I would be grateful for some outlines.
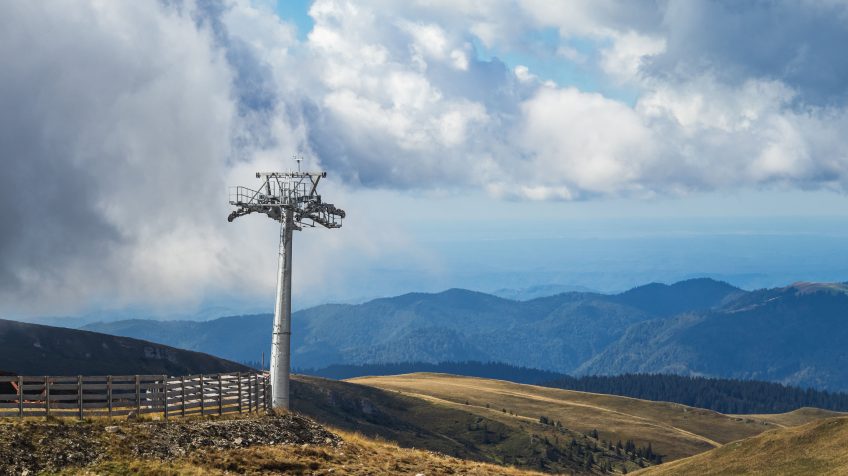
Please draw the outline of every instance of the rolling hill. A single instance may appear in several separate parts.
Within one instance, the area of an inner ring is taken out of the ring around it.
[[[334,365],[321,369],[295,369],[296,373],[340,380],[369,376],[383,376],[414,373],[439,373],[492,379],[586,392],[609,394],[648,400],[672,402],[732,414],[764,414],[788,412],[806,407],[810,407],[838,411],[848,411],[848,393],[835,392],[783,385],[779,383],[761,381],[661,374],[586,375],[575,377],[563,374],[494,362],[473,362],[457,362],[425,363],[420,362],[354,365]]]
[[[609,461],[617,465],[627,465],[632,469],[638,465],[600,445],[600,441],[570,429],[542,424],[537,417],[504,414],[501,410],[478,408],[471,405],[447,404],[366,385],[296,375],[292,383],[292,409],[331,427],[358,432],[369,438],[391,440],[406,448],[422,448],[463,459],[544,471],[586,473],[586,461],[590,453],[598,471],[597,462]]]
[[[243,365],[206,354],[179,349],[160,344],[99,333],[4,320],[0,320],[0,370],[25,375],[107,375],[159,374],[182,375],[198,373],[212,373],[250,370]]]
[[[698,455],[646,469],[633,474],[648,476],[665,476],[698,474],[704,476],[734,474],[763,475],[793,475],[848,474],[848,448],[845,444],[848,439],[848,416],[814,421],[801,426],[771,430],[757,436],[737,441]]]
[[[561,422],[565,427],[585,435],[596,429],[601,439],[613,442],[631,440],[644,447],[650,442],[654,450],[671,460],[705,451],[730,441],[758,434],[771,424],[752,418],[745,419],[677,404],[642,400],[623,397],[555,389],[494,380],[438,374],[411,374],[395,376],[355,378],[348,381],[391,391],[396,391],[444,405],[462,408],[466,406],[487,414],[501,413],[502,420],[509,417],[503,415],[502,409],[511,410],[522,417],[538,421],[541,416]]]
[[[332,427],[359,431],[370,437],[378,437],[398,442],[401,446],[423,448],[462,458],[548,471],[602,472],[608,468],[632,471],[651,462],[616,448],[618,442],[632,440],[636,448],[650,448],[667,462],[709,451],[724,444],[774,429],[803,424],[816,419],[840,414],[811,409],[764,417],[728,415],[682,405],[607,395],[561,390],[496,380],[427,373],[359,378],[346,381],[333,381],[312,377],[296,376],[292,386],[293,409]],[[585,466],[589,452],[595,464],[590,469]]]

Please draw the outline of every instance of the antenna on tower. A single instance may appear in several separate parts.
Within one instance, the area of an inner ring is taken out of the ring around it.
[[[302,154],[301,156],[295,156],[293,157],[294,159],[297,163],[298,172],[302,171],[301,170],[301,163],[303,160]]]
[[[294,230],[300,230],[305,226],[314,227],[318,225],[328,228],[340,228],[346,213],[331,204],[323,202],[317,190],[320,179],[326,177],[326,172],[300,172],[301,157],[296,159],[298,163],[298,172],[257,172],[255,177],[262,180],[257,190],[241,186],[231,187],[229,201],[236,209],[229,214],[228,221],[232,223],[236,218],[252,213],[262,213],[281,224],[280,237],[277,286],[270,361],[272,389],[272,408],[289,409],[290,341],[291,327],[292,238]]]

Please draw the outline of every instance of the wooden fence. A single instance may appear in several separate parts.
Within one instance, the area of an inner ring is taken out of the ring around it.
[[[124,416],[134,412],[138,415],[149,414],[160,414],[164,419],[186,416],[267,411],[270,407],[270,385],[268,376],[262,373],[233,373],[231,374],[197,375],[178,377],[162,375],[103,376],[0,376],[0,417],[11,417],[49,416],[82,418],[97,416]]]

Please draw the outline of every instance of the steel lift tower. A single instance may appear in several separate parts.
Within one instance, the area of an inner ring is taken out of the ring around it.
[[[256,212],[264,214],[281,223],[280,233],[278,277],[272,339],[271,360],[272,408],[289,409],[289,393],[291,317],[292,243],[293,231],[318,225],[328,228],[340,228],[346,212],[328,203],[324,203],[317,191],[319,181],[326,176],[326,172],[268,172],[256,173],[256,178],[262,180],[258,190],[240,186],[230,188],[230,204],[237,208],[227,216],[229,223],[241,216]]]

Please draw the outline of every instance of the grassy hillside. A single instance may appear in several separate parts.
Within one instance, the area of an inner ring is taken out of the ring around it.
[[[638,461],[645,465],[650,463],[640,459],[634,460],[604,446],[600,440],[570,429],[540,423],[538,416],[511,415],[500,409],[477,408],[472,405],[454,404],[406,395],[373,387],[312,377],[296,376],[292,383],[292,408],[325,424],[350,431],[358,431],[369,437],[394,441],[405,447],[424,448],[460,458],[545,471],[587,474],[603,472],[609,463],[610,468],[626,467],[631,470],[639,467]]]
[[[845,413],[836,412],[822,409],[805,407],[800,409],[789,412],[776,414],[738,415],[739,417],[748,418],[757,418],[768,422],[780,427],[788,427],[799,426],[815,420],[845,416]]]
[[[250,370],[245,366],[203,353],[188,351],[146,341],[92,332],[4,320],[0,320],[0,370],[22,375],[106,375],[159,374],[180,375],[240,371]]]
[[[830,392],[753,380],[711,378],[670,374],[587,375],[574,377],[558,373],[494,362],[443,362],[439,363],[412,362],[362,365],[335,365],[320,369],[294,369],[297,373],[335,379],[348,379],[366,376],[381,376],[423,372],[438,373],[494,379],[579,391],[623,396],[648,400],[671,402],[733,414],[765,414],[789,412],[805,407],[811,407],[839,411],[848,411],[848,393]]]
[[[633,440],[639,447],[651,444],[654,451],[664,456],[666,461],[693,455],[712,449],[726,443],[758,434],[766,430],[777,428],[778,424],[752,416],[745,417],[726,415],[711,411],[675,404],[517,384],[511,382],[437,374],[410,374],[396,376],[355,378],[350,382],[396,392],[402,396],[415,397],[439,407],[471,413],[493,420],[511,428],[538,421],[541,416],[560,422],[567,429],[582,434],[597,430],[599,440],[611,442]],[[806,417],[813,418],[818,415],[799,415],[799,422]]]
[[[731,443],[705,453],[647,469],[636,474],[648,476],[665,476],[697,474],[701,476],[736,474],[759,475],[793,475],[848,474],[848,416],[814,421],[802,426],[772,430],[754,437]]]

